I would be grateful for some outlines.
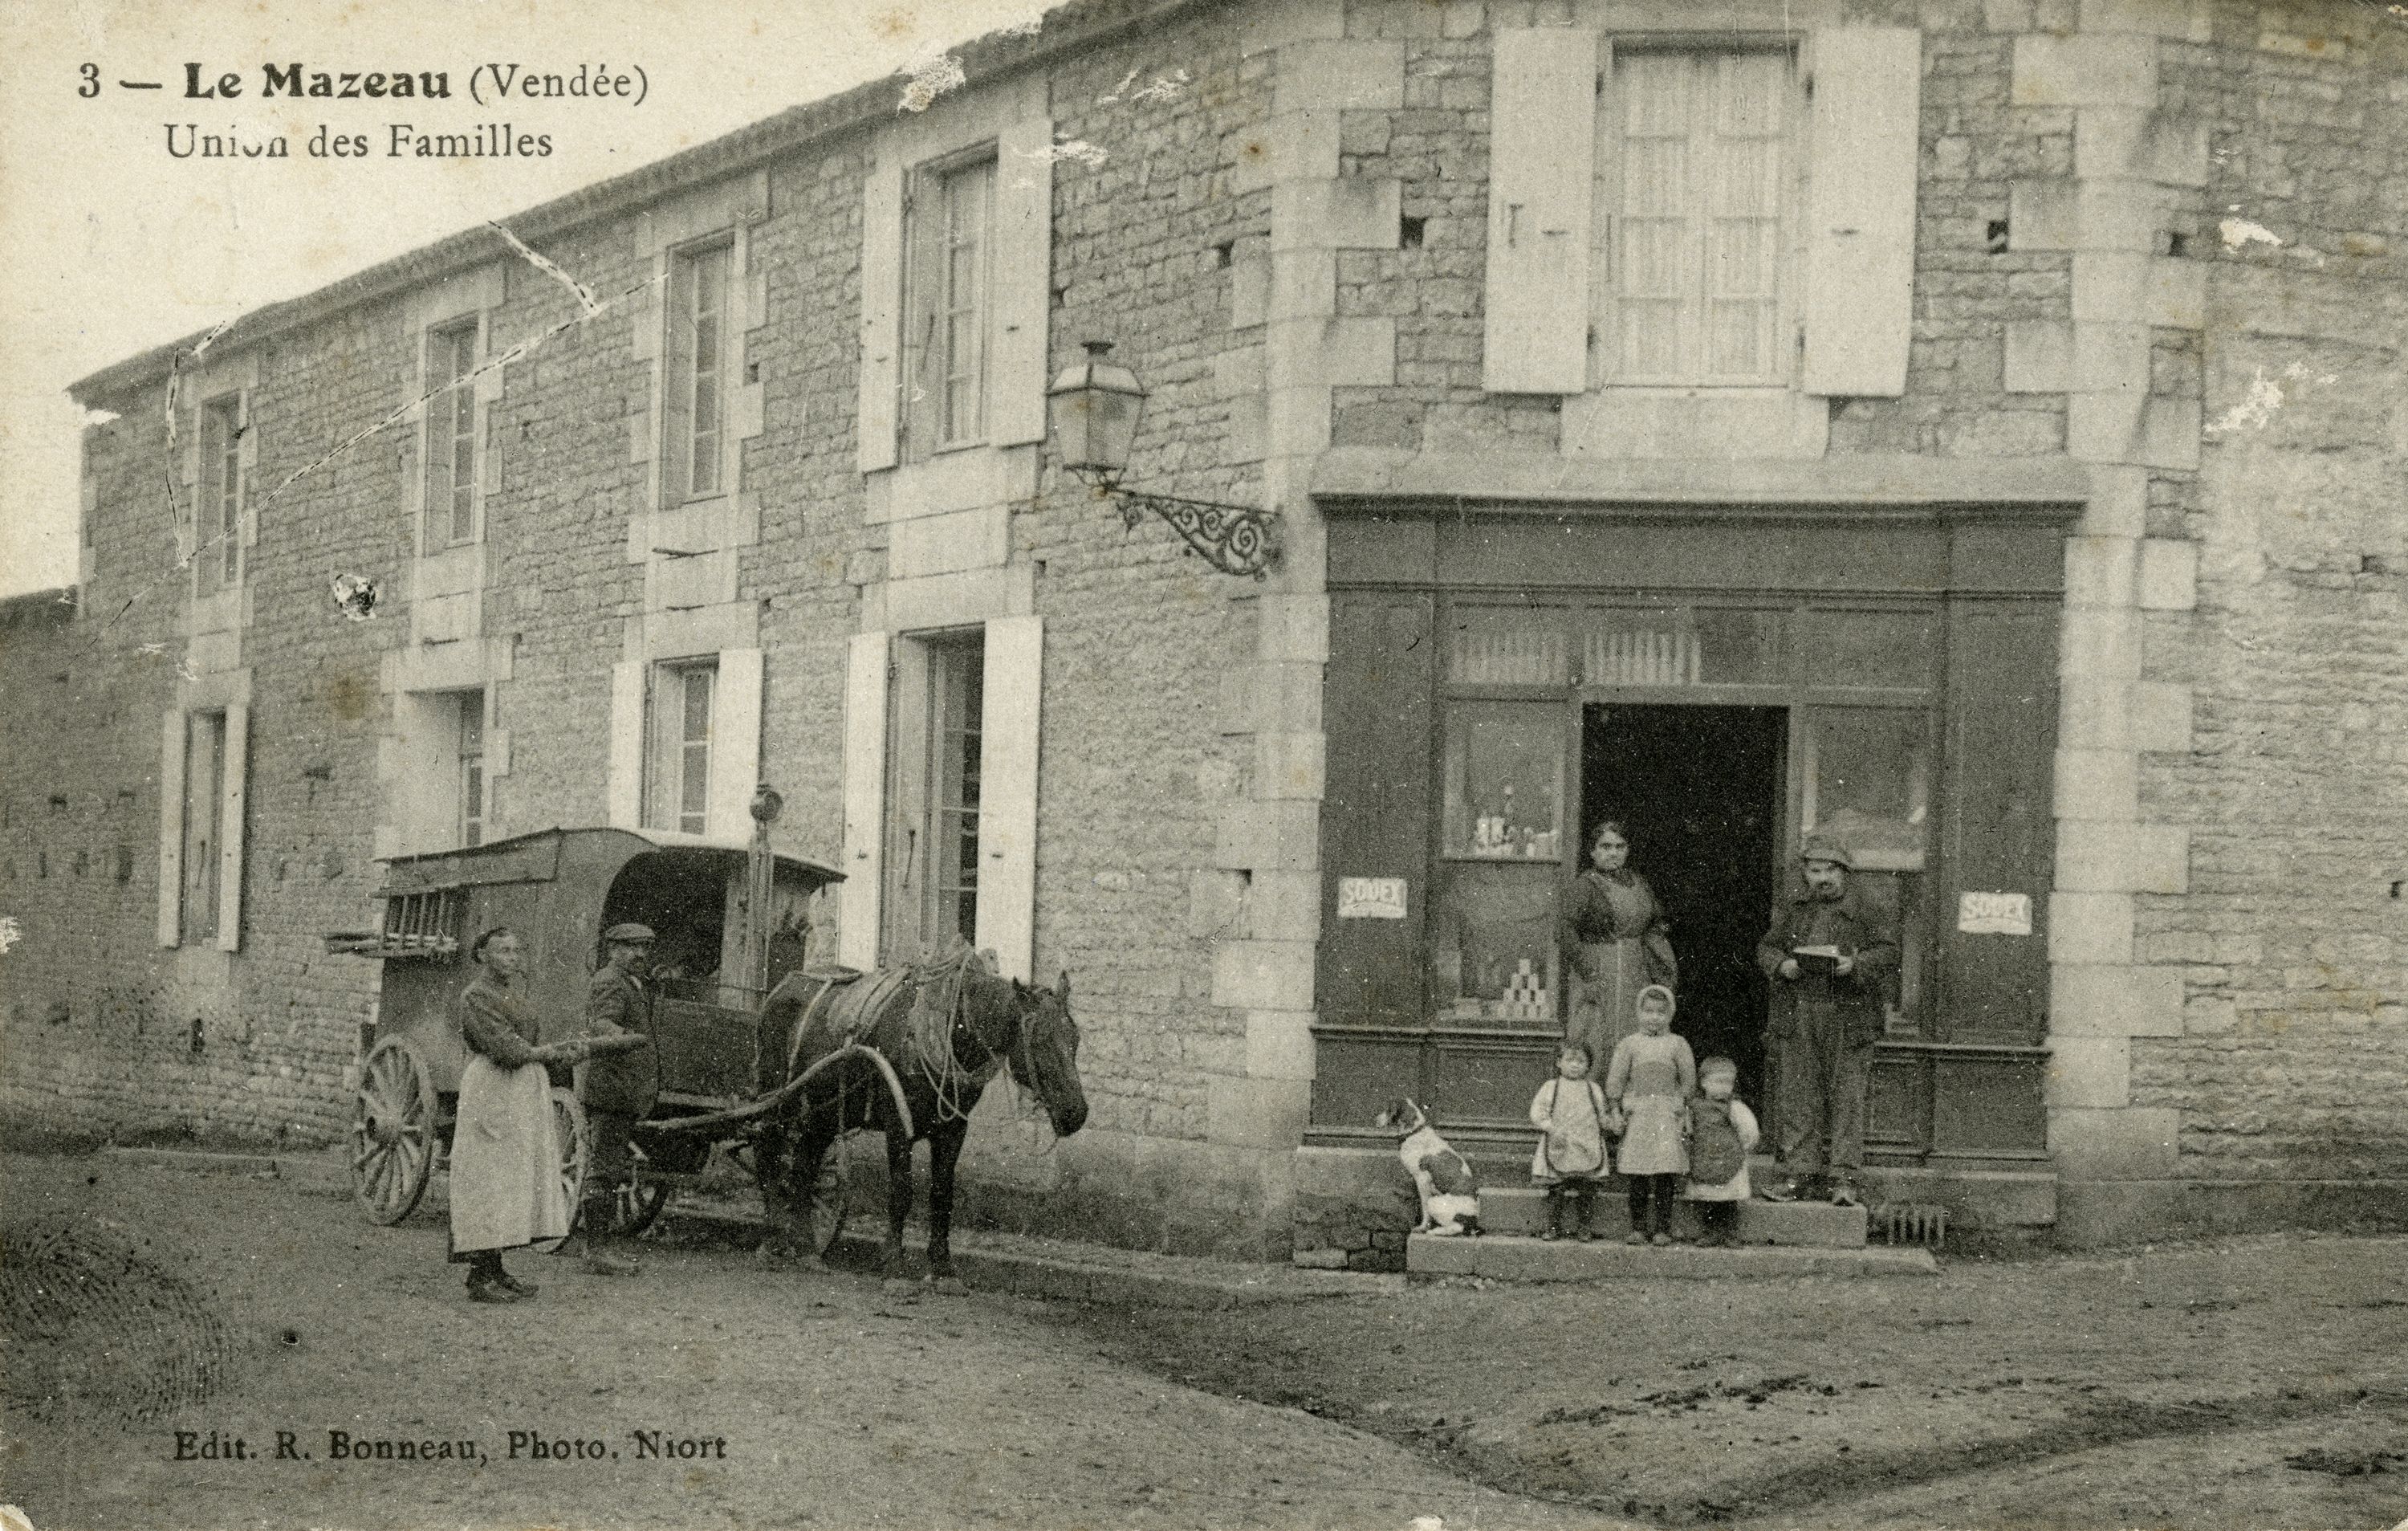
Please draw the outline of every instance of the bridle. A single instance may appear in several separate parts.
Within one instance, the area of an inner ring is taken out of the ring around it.
[[[996,1068],[1008,1068],[1015,1079],[1037,1090],[1039,1076],[1034,1062],[1033,1028],[1028,1024],[1028,1013],[1018,1003],[1005,1004],[1001,1015],[1011,1034],[1000,1039],[982,1033],[975,1022],[971,984],[965,982],[956,996],[946,1060],[924,1063],[924,1070],[938,1097],[938,1119],[947,1120],[967,1119],[970,1107],[963,1099],[966,1090],[974,1097],[992,1078]],[[1010,982],[1013,1001],[1053,991]],[[979,1055],[973,1064],[966,1055],[966,1041]]]
[[[1025,1011],[1017,1003],[1004,1007],[1003,1015],[1011,1035],[998,1046],[996,1039],[982,1034],[972,1023],[969,985],[965,985],[956,1007],[954,1033],[975,1044],[982,1055],[980,1066],[971,1072],[981,1072],[986,1062],[1000,1061],[1015,1077],[1034,1088],[1039,1077],[1035,1065],[1033,1030],[1028,1021],[1039,1006],[1033,1002]],[[1039,995],[1050,995],[1053,991],[1031,986],[1013,986],[1015,1002],[1025,993],[1032,1002]]]

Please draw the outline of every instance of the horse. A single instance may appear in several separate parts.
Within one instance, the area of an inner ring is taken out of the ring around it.
[[[788,1038],[783,1073],[787,1099],[763,1121],[754,1140],[755,1168],[770,1226],[770,1249],[778,1253],[807,1246],[824,1257],[835,1239],[832,1220],[824,1238],[814,1237],[809,1218],[813,1199],[830,1194],[821,1178],[829,1149],[846,1131],[874,1129],[885,1136],[889,1211],[882,1268],[890,1287],[909,1279],[902,1233],[915,1194],[911,1145],[924,1136],[930,1144],[928,1275],[943,1290],[958,1289],[950,1249],[955,1171],[973,1107],[999,1067],[1040,1102],[1057,1138],[1079,1132],[1088,1109],[1076,1064],[1079,1033],[1070,1013],[1068,974],[1051,989],[996,975],[977,957],[965,953],[937,964],[864,975],[849,970],[805,970],[783,978],[763,1003],[762,1035]]]

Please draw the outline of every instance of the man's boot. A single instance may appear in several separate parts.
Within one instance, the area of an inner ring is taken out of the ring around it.
[[[1548,1225],[1541,1236],[1543,1240],[1554,1241],[1562,1238],[1565,1205],[1565,1192],[1560,1186],[1550,1188],[1546,1193],[1548,1208]]]
[[[609,1277],[625,1277],[637,1275],[639,1267],[634,1258],[612,1252],[605,1244],[614,1241],[619,1219],[619,1198],[615,1192],[603,1192],[586,1198],[581,1223],[584,1238],[582,1267],[587,1274]]]

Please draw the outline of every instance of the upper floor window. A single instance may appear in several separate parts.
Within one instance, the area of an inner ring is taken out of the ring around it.
[[[935,164],[917,172],[906,211],[908,250],[905,303],[907,362],[902,408],[908,454],[912,458],[985,441],[992,312],[991,278],[996,163],[990,149],[982,158]]]
[[[649,721],[650,757],[644,820],[647,827],[697,834],[707,832],[717,664],[709,660],[660,665],[654,672]]]
[[[429,447],[427,483],[428,542],[430,548],[473,542],[478,536],[477,508],[478,461],[476,391],[472,381],[478,359],[479,322],[473,318],[432,333],[427,375],[437,390],[428,411]]]
[[[207,595],[239,582],[244,481],[241,442],[243,431],[239,395],[229,395],[205,402],[201,410],[195,557],[200,592]]]
[[[1697,418],[1764,424],[1776,398],[1900,397],[1912,344],[1923,39],[1914,28],[1837,24],[1802,33],[1766,7],[1762,30],[1713,32],[1709,43],[1683,17],[1637,15],[1613,33],[1567,26],[1501,27],[1494,36],[1482,383],[1488,393],[1589,396],[1612,387],[1733,390],[1700,399]],[[1682,455],[1695,446],[1657,434],[1666,416],[1621,415],[1599,397],[1566,425],[1566,450]],[[1823,438],[1804,410],[1791,449],[1820,454]]]
[[[730,288],[734,261],[733,244],[724,241],[678,253],[671,264],[669,363],[666,383],[667,430],[666,460],[672,503],[723,494],[727,474],[727,406],[733,358]]]
[[[1789,381],[1793,361],[1784,339],[1785,287],[1799,108],[1788,50],[1642,50],[1616,47],[1598,125],[1598,209],[1607,215],[1593,222],[1602,281],[1592,282],[1598,383],[1688,385],[1778,385]]]

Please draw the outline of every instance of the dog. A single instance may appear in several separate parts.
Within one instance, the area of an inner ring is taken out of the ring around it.
[[[1422,1219],[1413,1231],[1436,1236],[1464,1236],[1479,1235],[1479,1185],[1469,1162],[1450,1147],[1430,1122],[1426,1113],[1411,1098],[1398,1098],[1378,1115],[1375,1124],[1401,1134],[1398,1156],[1412,1178],[1419,1196]]]

